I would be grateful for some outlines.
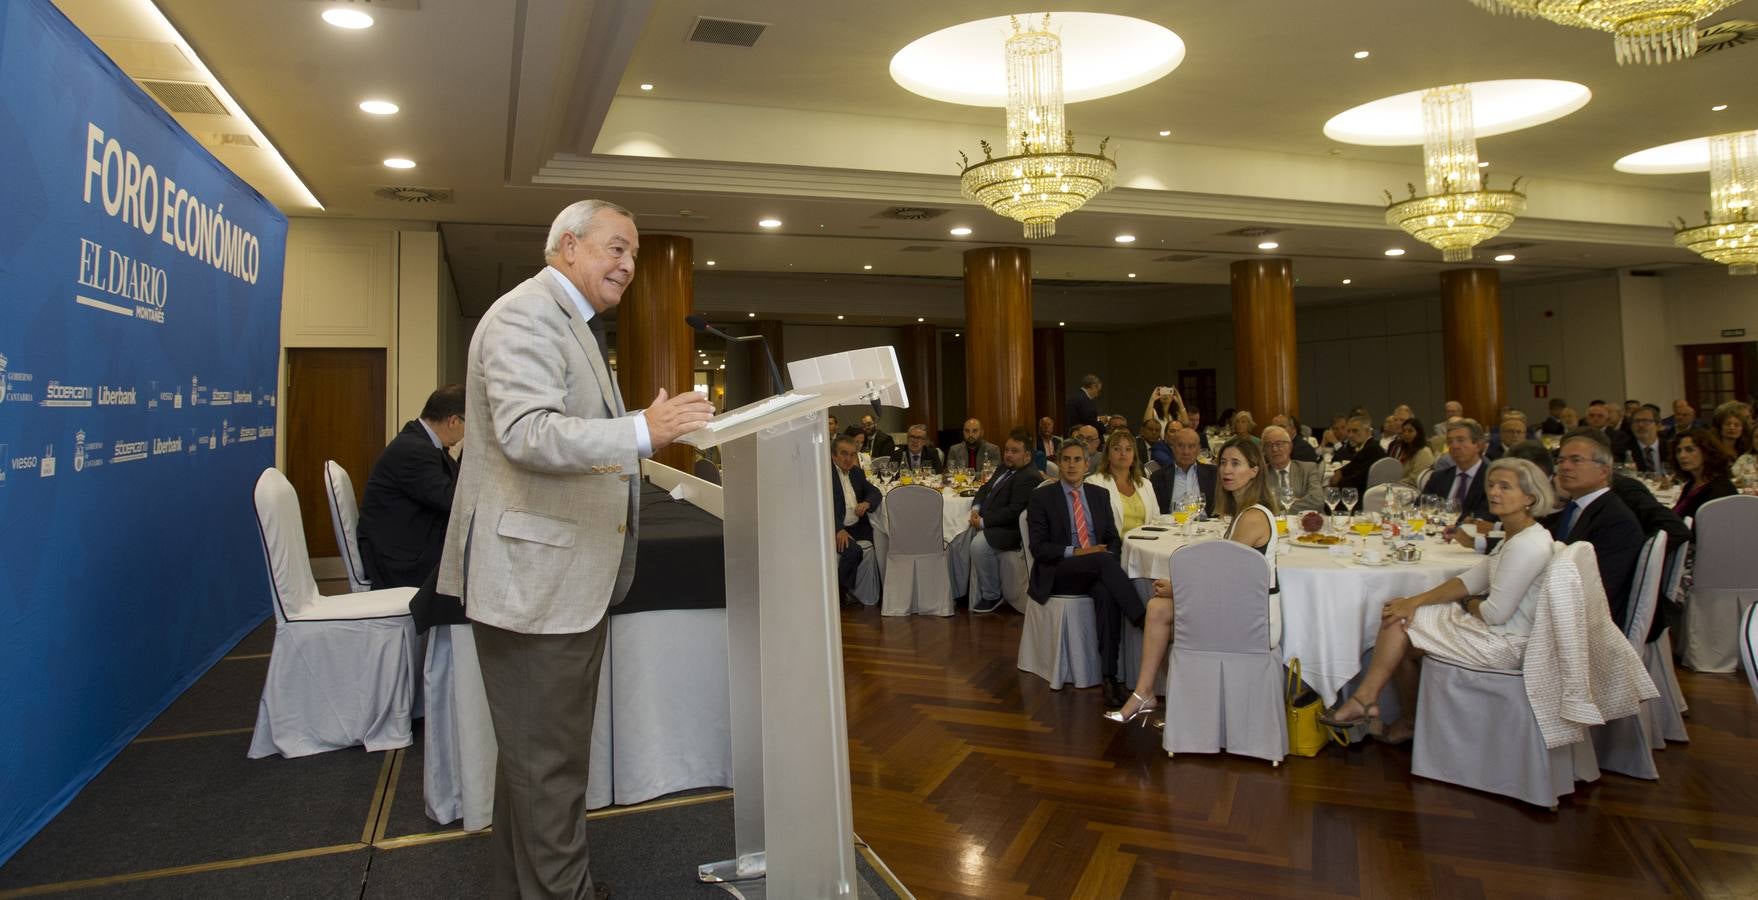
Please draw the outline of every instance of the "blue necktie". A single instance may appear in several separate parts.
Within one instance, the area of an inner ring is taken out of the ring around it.
[[[1555,537],[1566,542],[1571,528],[1580,508],[1579,504],[1572,500],[1566,506],[1559,521]]]

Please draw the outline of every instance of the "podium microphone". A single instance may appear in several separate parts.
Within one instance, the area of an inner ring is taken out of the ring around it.
[[[698,314],[692,314],[686,317],[686,323],[697,332],[715,335],[729,342],[741,343],[754,341],[761,342],[775,390],[778,394],[790,388],[783,380],[782,375],[766,339],[761,333],[743,336],[735,335],[722,331],[709,324],[705,318]]]

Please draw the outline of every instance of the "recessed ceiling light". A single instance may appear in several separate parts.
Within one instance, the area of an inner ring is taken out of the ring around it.
[[[1169,137],[1172,132],[1166,129],[1161,130],[1157,132],[1160,137]]]
[[[781,220],[773,218],[765,218],[758,221],[758,226],[765,228],[778,228],[783,224]]]
[[[1066,322],[1064,321],[1059,321],[1058,324],[1059,327],[1064,327],[1066,326]]]
[[[1131,272],[1127,273],[1127,277],[1132,279],[1137,277],[1136,273]]]
[[[972,229],[968,227],[960,226],[950,229],[949,233],[954,236],[966,236],[972,234]]]
[[[1118,243],[1133,243],[1137,238],[1131,234],[1119,234],[1113,239]]]
[[[706,261],[706,266],[713,266],[717,265],[716,260],[711,259]]]
[[[845,318],[843,314],[839,314],[836,316],[837,320],[842,320]]]
[[[638,88],[643,91],[651,91],[654,89],[654,85],[651,83],[641,83]]]
[[[919,323],[921,323],[925,322],[925,317],[918,317],[916,321]]]
[[[375,115],[392,115],[401,111],[398,105],[389,101],[369,99],[361,102],[358,107],[364,112]]]
[[[1498,262],[1509,262],[1513,261],[1517,258],[1515,254],[1509,253],[1505,253],[1494,256],[1494,260]]]
[[[757,314],[754,312],[750,312],[747,314],[749,319],[750,318],[755,318]]]
[[[1487,168],[1490,164],[1486,161],[1482,161],[1480,160],[1478,164],[1478,168]]]
[[[1344,285],[1348,285],[1352,284],[1352,278],[1345,278],[1340,282]]]
[[[726,367],[724,363],[719,365],[718,369],[723,371]]]
[[[870,264],[863,265],[863,270],[870,270],[874,267]]]
[[[955,338],[960,338],[962,337],[962,333],[955,333]]]
[[[373,17],[367,13],[359,10],[343,8],[331,8],[326,10],[321,14],[324,21],[336,27],[352,30],[357,30],[371,27],[374,23]]]
[[[388,158],[383,161],[383,165],[389,168],[398,169],[411,169],[416,167],[416,163],[412,160],[404,158]]]
[[[1723,111],[1728,108],[1728,104],[1717,104],[1719,105],[1712,106],[1710,110],[1717,112]]]
[[[1272,241],[1265,241],[1260,243],[1256,246],[1261,250],[1273,250],[1279,248],[1279,243]]]
[[[1359,60],[1368,58],[1370,55],[1370,51],[1364,50],[1358,50],[1353,53],[1353,58]]]
[[[1401,248],[1392,248],[1384,251],[1384,255],[1392,257],[1395,257],[1404,255],[1406,251]]]

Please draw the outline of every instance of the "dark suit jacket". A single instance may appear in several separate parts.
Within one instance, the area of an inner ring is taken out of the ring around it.
[[[1368,440],[1361,448],[1355,450],[1348,462],[1340,471],[1339,487],[1356,489],[1361,495],[1365,496],[1369,471],[1373,463],[1387,456],[1377,437]]]
[[[973,501],[973,506],[979,510],[983,524],[983,533],[989,546],[997,550],[1017,550],[1023,545],[1019,529],[1019,515],[1026,510],[1033,490],[1043,483],[1040,473],[1029,465],[1020,470],[1001,470],[979,489]],[[1002,481],[999,490],[993,490],[998,480]],[[1010,472],[1005,478],[1001,477],[1004,472]]]
[[[1547,417],[1537,426],[1536,433],[1541,434],[1561,435],[1565,433],[1567,429],[1561,421],[1555,417]]]
[[[1149,479],[1151,485],[1154,489],[1161,514],[1169,514],[1174,485],[1175,465],[1157,470]],[[1194,467],[1204,499],[1205,514],[1213,514],[1216,497],[1217,470],[1214,465],[1197,462]]]
[[[1607,427],[1601,430],[1609,442],[1612,452],[1614,464],[1622,463],[1629,459],[1633,451],[1634,443],[1633,438],[1620,428]]]
[[[1034,562],[1028,592],[1031,597],[1041,603],[1051,597],[1056,565],[1062,561],[1065,548],[1075,545],[1075,530],[1071,521],[1062,483],[1059,479],[1031,492],[1028,507],[1028,528]],[[1112,554],[1121,554],[1121,539],[1111,515],[1109,494],[1103,487],[1082,482],[1083,502],[1092,520],[1094,532],[1091,536],[1093,545],[1104,545]]]
[[[1688,496],[1691,487],[1682,488],[1681,498],[1686,498],[1677,513],[1681,526],[1683,517],[1695,517],[1702,506],[1711,501],[1734,495],[1738,493],[1729,477],[1724,475],[1711,481],[1697,494]]]
[[[440,564],[457,476],[457,466],[446,451],[435,447],[419,421],[409,421],[376,460],[364,489],[358,526],[358,548],[373,588],[419,587]]]
[[[1088,396],[1084,390],[1077,387],[1069,397],[1066,426],[1070,433],[1075,426],[1090,425],[1098,429],[1102,436],[1106,430],[1099,422],[1099,410],[1095,399]]]
[[[864,501],[869,505],[868,515],[861,517],[846,529],[855,540],[872,541],[871,513],[879,508],[883,498],[882,492],[868,481],[863,471],[858,466],[850,469],[849,476],[857,503]],[[833,464],[831,474],[830,487],[833,503],[832,534],[844,528],[842,523],[846,513],[845,501],[837,475],[837,469]]]
[[[874,433],[869,437],[867,443],[863,449],[875,458],[890,456],[896,448],[895,440],[887,433],[881,430],[875,429]],[[859,425],[853,425],[845,429],[845,434],[852,436],[860,432]]]
[[[1485,460],[1466,489],[1466,494],[1461,506],[1461,517],[1466,520],[1481,519],[1495,521],[1496,517],[1489,512],[1485,484],[1489,461]],[[1424,488],[1422,493],[1450,499],[1460,470],[1454,466],[1435,472]]]
[[[1557,534],[1562,519],[1562,511],[1546,518],[1544,524],[1556,539],[1569,544],[1586,541],[1593,545],[1612,618],[1622,632],[1628,625],[1628,604],[1631,582],[1645,539],[1641,526],[1635,515],[1613,490],[1602,495],[1586,508],[1579,511],[1567,536]]]
[[[1657,434],[1656,441],[1657,445],[1655,449],[1658,457],[1658,463],[1662,472],[1670,472],[1672,465],[1670,455],[1672,448],[1669,441],[1664,437]],[[1654,466],[1650,464],[1644,449],[1639,441],[1633,440],[1627,450],[1634,459],[1638,471],[1643,472],[1655,471]]]
[[[1319,461],[1318,451],[1302,437],[1297,436],[1292,439],[1291,459],[1300,461],[1315,462]]]
[[[1667,533],[1667,561],[1671,559],[1673,551],[1692,538],[1692,532],[1686,528],[1681,517],[1657,500],[1649,489],[1636,479],[1614,473],[1610,491],[1625,502],[1637,519],[1645,539],[1653,537],[1657,532]],[[1658,639],[1662,631],[1675,623],[1676,615],[1671,603],[1657,602],[1656,611],[1647,639],[1650,643]]]
[[[940,450],[930,444],[925,444],[920,455],[923,464],[938,472],[944,470],[944,458]],[[891,458],[897,462],[900,467],[907,467],[909,452],[907,444],[899,447],[891,454]]]

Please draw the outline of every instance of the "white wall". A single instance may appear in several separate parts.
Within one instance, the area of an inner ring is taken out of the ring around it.
[[[1731,277],[1722,266],[1704,266],[1665,271],[1660,280],[1666,304],[1666,335],[1671,345],[1758,340],[1758,276]],[[1724,338],[1719,335],[1723,329],[1745,328],[1745,337]],[[1674,368],[1683,367],[1680,361]]]
[[[1668,338],[1666,293],[1664,279],[1654,275],[1645,276],[1622,273],[1619,277],[1625,392],[1619,399],[1637,399],[1658,405],[1670,415],[1670,399],[1682,396],[1683,382],[1680,356]]]

